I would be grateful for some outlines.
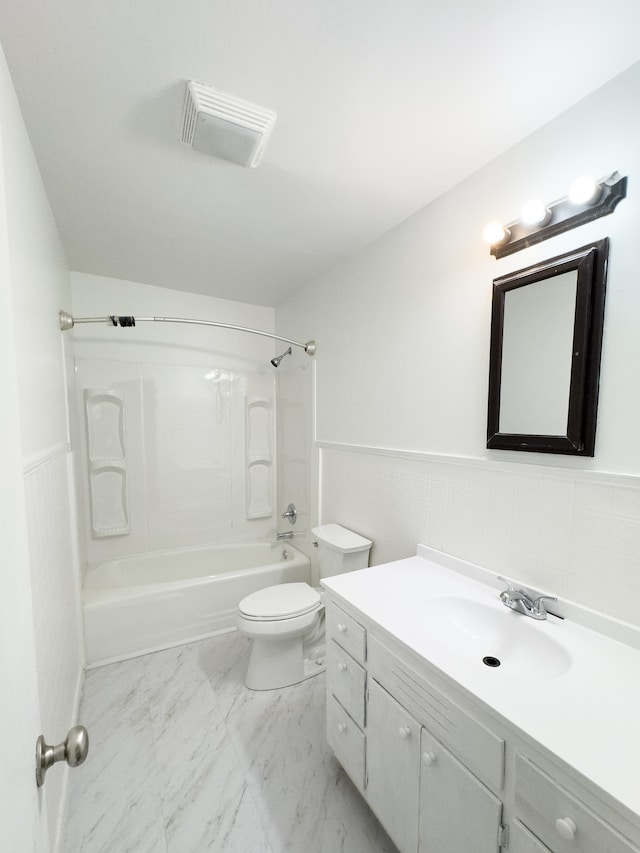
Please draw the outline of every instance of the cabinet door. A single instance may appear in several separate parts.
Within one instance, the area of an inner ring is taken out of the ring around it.
[[[551,851],[529,832],[517,819],[510,827],[509,848],[509,853],[551,853]]]
[[[402,706],[372,679],[369,679],[369,699],[367,707],[367,742],[366,764],[367,780],[366,797],[370,806],[401,853],[416,853],[418,838],[418,800],[420,765],[420,726]]]
[[[420,853],[460,853],[467,850],[476,853],[496,853],[499,849],[499,832],[501,824],[502,802],[424,728],[421,743],[420,812]]]
[[[362,731],[342,707],[334,696],[327,696],[327,739],[336,757],[357,787],[359,791],[363,792],[365,777],[365,737]]]

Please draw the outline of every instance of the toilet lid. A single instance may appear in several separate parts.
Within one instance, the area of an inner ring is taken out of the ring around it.
[[[239,605],[239,610],[243,615],[254,618],[267,619],[289,618],[307,613],[317,608],[321,603],[321,598],[318,592],[304,582],[296,582],[277,585],[265,588],[251,594],[242,599]]]

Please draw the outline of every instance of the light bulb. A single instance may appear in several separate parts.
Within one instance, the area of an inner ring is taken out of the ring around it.
[[[569,192],[569,198],[570,202],[576,205],[580,205],[584,204],[591,205],[596,203],[602,194],[602,187],[590,176],[581,176],[572,183]]]
[[[521,220],[527,225],[535,225],[542,226],[548,223],[551,217],[551,212],[541,200],[537,199],[531,199],[523,207],[521,213]]]
[[[492,246],[502,244],[508,242],[511,233],[503,225],[496,221],[487,224],[483,231],[483,238],[485,242]]]

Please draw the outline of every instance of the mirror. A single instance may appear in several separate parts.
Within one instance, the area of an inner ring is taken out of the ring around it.
[[[605,239],[544,262],[495,279],[492,305],[487,448],[594,456],[598,389],[609,242]]]

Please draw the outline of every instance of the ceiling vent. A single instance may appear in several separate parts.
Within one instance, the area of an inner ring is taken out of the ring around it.
[[[276,113],[243,101],[196,82],[188,81],[183,115],[182,140],[197,150],[248,167],[256,167],[261,159],[276,118]]]

